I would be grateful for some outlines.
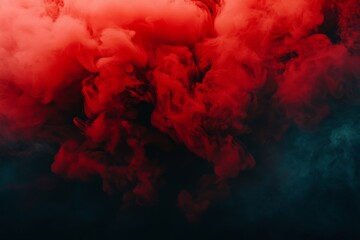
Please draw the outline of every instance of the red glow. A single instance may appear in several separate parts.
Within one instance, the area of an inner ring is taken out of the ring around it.
[[[72,178],[87,179],[94,175],[101,175],[106,192],[121,189],[125,191],[124,200],[133,198],[146,202],[156,199],[159,177],[166,169],[147,155],[145,147],[153,144],[165,150],[175,142],[210,163],[214,169],[214,176],[200,181],[200,190],[193,195],[186,191],[179,193],[179,205],[190,218],[207,208],[210,202],[226,191],[225,179],[238,176],[239,172],[255,165],[255,160],[239,139],[243,136],[249,136],[259,142],[278,138],[291,122],[308,128],[320,122],[330,111],[328,100],[332,98],[348,98],[353,88],[359,88],[359,8],[356,0],[227,0],[223,1],[209,0],[158,0],[154,1],[138,0],[1,0],[0,5],[0,118],[1,144],[6,144],[6,138],[45,138],[62,144],[52,166],[53,172]]]

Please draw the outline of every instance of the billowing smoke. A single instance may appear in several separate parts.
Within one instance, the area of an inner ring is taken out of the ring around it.
[[[44,139],[59,146],[52,168],[53,172],[69,178],[85,180],[100,175],[105,192],[122,191],[124,202],[135,201],[141,204],[156,202],[159,192],[164,184],[172,185],[166,177],[173,168],[184,163],[190,167],[206,160],[213,170],[199,173],[188,189],[180,187],[178,195],[178,205],[190,220],[194,219],[214,201],[228,193],[227,179],[237,177],[241,171],[254,167],[256,161],[248,146],[279,140],[288,127],[294,124],[307,129],[315,128],[331,111],[330,102],[334,99],[358,105],[360,65],[359,50],[360,33],[359,24],[360,9],[356,0],[224,0],[153,0],[0,0],[0,150],[7,154],[15,154],[11,146],[18,140],[29,141]],[[186,149],[192,161],[178,157],[171,157]],[[187,179],[189,173],[185,171],[181,175]]]

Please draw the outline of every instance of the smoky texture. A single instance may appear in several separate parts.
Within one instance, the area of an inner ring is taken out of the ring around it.
[[[12,143],[17,140],[45,139],[60,145],[52,167],[52,172],[74,179],[86,180],[93,176],[101,176],[104,191],[111,193],[121,191],[124,202],[135,201],[142,204],[155,202],[163,184],[169,184],[165,178],[170,161],[183,161],[169,156],[182,147],[195,156],[194,161],[206,160],[213,169],[212,173],[200,174],[194,188],[179,191],[178,204],[190,220],[196,219],[212,202],[228,193],[227,179],[237,177],[240,172],[255,166],[255,160],[247,146],[248,141],[260,145],[267,141],[277,141],[291,124],[306,128],[316,127],[331,111],[329,101],[336,99],[358,105],[359,81],[359,7],[356,0],[262,0],[189,1],[97,0],[1,0],[0,7],[0,151],[10,152]],[[162,157],[151,153],[150,148],[164,153]],[[188,165],[197,164],[184,160]]]

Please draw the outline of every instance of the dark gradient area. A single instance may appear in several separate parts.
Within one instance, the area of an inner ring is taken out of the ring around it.
[[[255,168],[242,173],[237,179],[231,182],[231,195],[223,200],[214,203],[198,223],[188,223],[185,218],[175,206],[177,190],[191,178],[191,173],[183,174],[183,180],[173,181],[180,177],[174,175],[160,191],[159,203],[154,206],[121,206],[121,197],[115,194],[111,196],[102,191],[101,180],[95,178],[85,183],[61,178],[51,173],[50,168],[56,148],[42,142],[13,145],[20,149],[31,148],[33,153],[26,156],[9,157],[2,154],[0,178],[0,229],[1,239],[142,239],[146,238],[155,239],[360,239],[360,201],[359,156],[360,138],[359,107],[337,102],[332,108],[332,112],[319,128],[311,130],[304,130],[292,126],[280,142],[250,149],[258,160]],[[181,157],[191,158],[195,156],[185,154]],[[204,167],[200,164],[198,170]]]

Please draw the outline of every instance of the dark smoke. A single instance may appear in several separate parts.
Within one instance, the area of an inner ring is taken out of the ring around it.
[[[322,169],[321,181],[328,182],[325,169],[340,163],[330,158],[337,155],[355,165],[350,169],[358,169],[353,159],[355,148],[351,143],[358,140],[353,131],[357,129],[358,114],[353,114],[335,129],[322,124],[327,117],[338,114],[333,102],[341,102],[346,106],[359,106],[359,7],[356,0],[319,0],[207,1],[159,0],[152,2],[145,1],[85,0],[64,1],[60,0],[1,0],[0,6],[0,157],[6,159],[21,156],[26,159],[37,146],[58,149],[50,168],[53,172],[66,178],[90,181],[96,176],[102,179],[104,191],[115,195],[119,193],[125,206],[135,202],[141,205],[156,204],[162,189],[174,188],[177,196],[177,204],[189,220],[196,220],[212,204],[230,193],[229,179],[238,178],[246,170],[254,167],[258,158],[265,160],[261,149],[280,141],[284,137],[298,136],[303,129],[331,133],[323,138],[305,134],[283,146],[285,150],[279,158],[290,159],[276,163],[278,178],[293,164],[308,178],[307,172]],[[339,178],[347,182],[356,182],[357,173],[340,173]],[[301,152],[308,152],[304,159],[317,158],[319,163],[299,160]],[[291,151],[294,146],[290,143],[301,145],[301,151]],[[286,189],[297,183],[289,181],[282,186]],[[313,151],[315,145],[325,153]]]

